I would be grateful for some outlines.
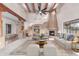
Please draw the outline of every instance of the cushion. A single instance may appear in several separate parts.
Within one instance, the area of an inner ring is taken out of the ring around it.
[[[73,41],[74,37],[74,35],[70,34],[67,35],[67,40],[69,41]]]

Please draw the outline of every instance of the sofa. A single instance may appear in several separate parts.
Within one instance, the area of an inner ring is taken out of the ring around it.
[[[54,41],[59,45],[62,47],[66,49],[71,49],[72,47],[72,41],[69,41],[62,38],[61,39],[57,37],[55,37]]]

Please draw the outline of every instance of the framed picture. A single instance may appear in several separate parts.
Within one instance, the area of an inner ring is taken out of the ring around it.
[[[34,29],[34,32],[39,33],[40,30],[38,29]]]
[[[39,26],[35,26],[34,28],[34,32],[39,33],[40,31]]]

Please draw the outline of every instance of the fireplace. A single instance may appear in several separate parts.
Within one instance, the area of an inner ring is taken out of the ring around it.
[[[49,36],[55,36],[55,31],[49,31]]]

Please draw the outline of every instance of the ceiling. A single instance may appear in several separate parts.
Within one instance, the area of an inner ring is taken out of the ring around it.
[[[41,10],[45,8],[46,8],[47,11],[51,11],[52,12],[55,8],[56,10],[56,8],[58,5],[58,3],[23,3],[22,6],[25,8],[26,12],[35,12],[39,10],[38,8],[39,4],[40,4],[40,8]]]
[[[62,4],[59,3],[18,3],[14,6],[16,6],[18,10],[20,5],[20,9],[21,7],[25,12],[26,15],[25,20],[26,20],[25,23],[25,28],[26,28],[35,24],[41,24],[45,23],[48,19],[49,14],[48,16],[49,13],[53,13],[53,11],[56,11],[57,7],[59,10],[58,6]],[[47,14],[40,15],[38,11],[42,10],[44,9],[46,9],[44,10],[49,12],[45,12]],[[23,13],[22,12],[21,8],[19,11],[17,11],[19,15],[19,12]],[[11,5],[10,7],[13,6],[15,5]],[[40,6],[40,10],[39,9]],[[10,5],[10,4],[9,3],[9,5]],[[15,7],[15,9],[16,9],[16,8]],[[38,12],[38,13],[37,14],[37,12]]]
[[[25,25],[25,29],[26,29],[30,26],[34,25],[35,24],[42,24],[48,21],[48,14],[50,12],[51,14],[54,10],[55,12],[55,10],[59,4],[58,3],[24,3],[22,4],[21,4],[24,8],[26,12],[27,15]],[[40,4],[40,8],[41,10],[45,8],[47,8],[44,10],[49,11],[47,14],[46,12],[46,15],[44,14],[40,16],[40,14],[37,14],[37,11],[39,11],[39,7],[38,9],[39,5]],[[26,25],[27,25],[27,26],[26,27]]]
[[[52,13],[53,14],[54,11],[54,14],[56,14],[55,11],[58,11],[61,8],[62,4],[61,3],[16,3],[16,4],[4,4],[9,7],[9,8],[7,8],[8,11],[11,12],[11,14],[13,14],[14,16],[16,16],[24,20],[27,20],[25,22],[25,26],[28,27],[34,25],[34,24],[42,24],[46,22],[48,20],[49,13]],[[41,15],[39,14],[39,11],[43,10],[43,9],[46,9],[44,11],[48,11],[48,12],[43,13],[43,15]],[[23,15],[26,15],[24,19],[18,15],[17,15],[17,12],[18,14],[23,14]],[[12,11],[12,10],[15,10],[16,12],[15,14],[14,11]],[[1,4],[1,6],[5,6]],[[13,7],[15,7],[14,9]],[[11,8],[10,10],[9,8]],[[25,11],[25,12],[22,11]],[[12,6],[14,6],[12,7]],[[13,9],[11,10],[11,9]],[[18,10],[18,9],[20,9]],[[41,9],[39,10],[39,9]],[[6,7],[5,7],[6,8]],[[21,9],[22,9],[22,10]],[[38,12],[38,13],[37,13]],[[23,14],[24,13],[24,14]],[[27,26],[26,26],[27,25]]]

